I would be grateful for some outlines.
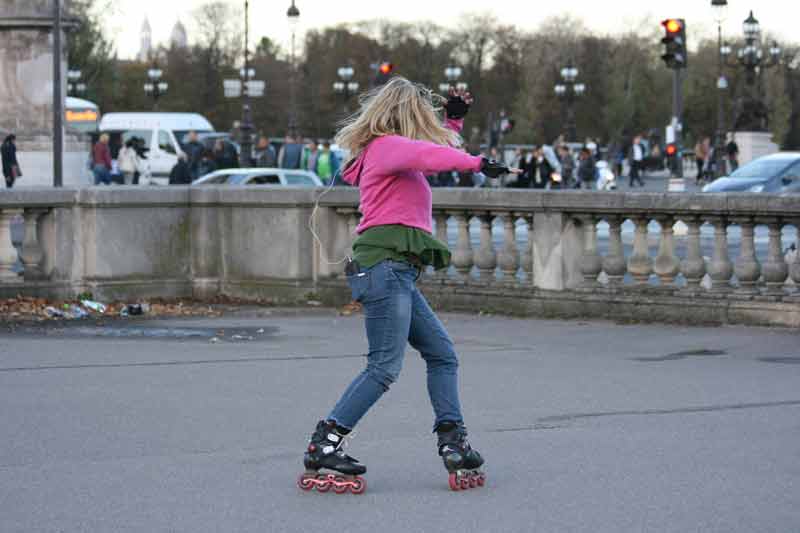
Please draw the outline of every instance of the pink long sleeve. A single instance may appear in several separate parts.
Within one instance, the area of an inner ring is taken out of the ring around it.
[[[482,158],[478,156],[473,156],[456,149],[424,141],[416,141],[400,136],[387,136],[373,141],[376,151],[381,154],[376,159],[374,168],[376,172],[386,175],[391,175],[411,171],[419,171],[425,174],[431,174],[446,171],[479,171],[481,164]]]

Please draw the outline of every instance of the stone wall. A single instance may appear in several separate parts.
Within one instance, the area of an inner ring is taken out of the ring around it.
[[[783,256],[800,223],[800,198],[757,195],[696,195],[661,193],[606,193],[455,189],[434,190],[435,234],[451,246],[454,264],[449,271],[425,272],[419,281],[423,290],[439,308],[554,317],[598,317],[619,320],[800,326],[800,255]],[[256,187],[119,187],[109,188],[14,190],[0,195],[0,298],[23,294],[65,297],[89,290],[102,300],[154,297],[192,297],[204,299],[224,295],[283,304],[320,300],[332,305],[349,299],[341,259],[350,252],[358,217],[356,190],[335,188],[322,199],[314,221],[322,246],[316,245],[308,224],[319,190]],[[24,277],[11,270],[18,253],[10,244],[9,224],[22,220],[26,232],[19,257],[24,264]]]

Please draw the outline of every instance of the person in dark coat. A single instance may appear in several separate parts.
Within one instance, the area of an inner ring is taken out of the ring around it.
[[[0,148],[0,152],[2,160],[2,169],[7,188],[12,188],[17,178],[21,176],[21,173],[18,161],[17,162],[15,140],[16,138],[14,134],[9,134],[4,140]]]
[[[201,159],[206,147],[198,140],[198,134],[194,131],[190,131],[188,135],[189,140],[183,148],[183,149],[187,156],[187,160],[190,168],[192,178],[195,179],[200,176],[198,168]]]
[[[185,154],[180,154],[177,162],[170,172],[169,181],[169,185],[184,185],[191,184],[192,178],[190,168]]]
[[[593,189],[595,180],[595,162],[591,150],[584,146],[579,153],[578,178],[577,188]]]
[[[202,154],[201,158],[198,164],[197,173],[198,173],[198,177],[202,177],[215,171],[219,169],[217,166],[214,159],[214,153],[210,150],[206,149]]]

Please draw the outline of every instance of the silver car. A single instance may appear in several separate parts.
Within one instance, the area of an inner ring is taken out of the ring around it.
[[[318,176],[312,172],[303,170],[272,168],[237,168],[219,170],[203,176],[195,180],[192,184],[193,186],[216,185],[266,185],[296,187],[322,187],[323,184]]]

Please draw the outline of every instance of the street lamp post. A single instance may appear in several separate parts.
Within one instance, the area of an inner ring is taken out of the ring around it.
[[[295,77],[296,73],[295,62],[295,47],[296,33],[299,22],[300,11],[295,4],[295,0],[292,0],[291,5],[287,11],[287,17],[291,32],[291,54],[290,77],[290,99],[289,122],[288,127],[289,133],[292,137],[296,136],[297,121],[296,106],[296,81]]]
[[[149,80],[144,85],[144,89],[145,93],[153,98],[153,109],[155,112],[158,108],[158,99],[168,91],[168,83],[160,80],[162,80],[163,70],[154,67],[147,70],[147,75]]]
[[[255,98],[263,96],[266,83],[261,80],[255,80],[256,70],[250,66],[249,37],[249,0],[245,0],[244,64],[239,71],[239,79],[223,79],[224,97],[229,98],[242,98],[242,118],[239,124],[240,144],[241,149],[240,160],[240,165],[246,168],[252,166],[253,144],[253,133],[255,129],[252,118],[251,98]]]
[[[68,94],[73,95],[81,95],[85,93],[87,88],[86,84],[81,81],[82,71],[75,69],[71,69],[67,71],[68,84],[67,86],[68,90]]]
[[[727,80],[724,76],[723,68],[724,60],[722,34],[722,25],[726,17],[728,4],[726,0],[712,0],[712,8],[714,12],[718,27],[718,68],[717,91],[717,131],[715,137],[715,177],[720,177],[726,174],[723,169],[724,163],[723,153],[725,145],[725,131],[724,92],[728,86]]]
[[[350,97],[359,90],[359,83],[355,81],[352,81],[355,71],[351,66],[346,66],[338,68],[337,73],[339,80],[333,83],[333,90],[338,94],[342,95],[344,102],[344,113],[346,116],[349,112],[348,104]]]
[[[562,82],[555,85],[554,90],[557,96],[565,102],[567,118],[566,119],[567,134],[570,141],[577,141],[577,131],[575,111],[575,103],[578,97],[582,96],[586,90],[585,84],[575,82],[580,71],[570,63],[560,71]]]
[[[764,70],[777,66],[780,62],[782,51],[776,42],[772,43],[767,52],[769,58],[765,58],[765,53],[761,46],[761,30],[759,22],[751,11],[748,17],[743,23],[743,31],[745,39],[745,45],[737,50],[735,59],[729,60],[733,50],[731,46],[723,42],[720,47],[720,53],[729,67],[742,67],[745,71],[745,80],[750,89],[748,98],[740,97],[738,114],[735,120],[734,128],[755,131],[765,131],[768,114],[766,107],[761,98],[759,79]]]
[[[240,71],[241,79],[243,80],[242,93],[243,100],[242,109],[242,120],[240,125],[241,139],[241,166],[246,168],[251,166],[252,152],[252,132],[253,128],[249,92],[250,79],[255,75],[254,69],[251,69],[249,63],[249,0],[245,0],[245,26],[244,49],[244,66]]]

